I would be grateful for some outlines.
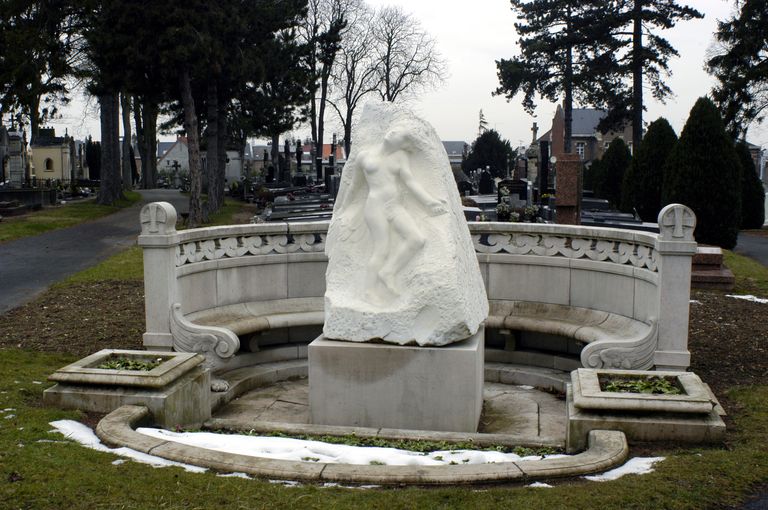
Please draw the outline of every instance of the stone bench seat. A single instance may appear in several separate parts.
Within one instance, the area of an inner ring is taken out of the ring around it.
[[[583,367],[604,366],[618,368],[634,368],[651,363],[652,353],[656,346],[656,322],[654,318],[647,323],[613,313],[585,308],[547,303],[516,301],[491,301],[489,316],[485,322],[486,328],[514,330],[541,333],[571,338],[586,344],[580,355]],[[627,348],[637,353],[632,362],[625,356]]]
[[[228,329],[239,336],[275,329],[302,326],[322,326],[324,321],[323,302],[322,298],[307,298],[303,299],[291,299],[272,301],[241,303],[199,311],[188,315],[187,319],[191,322],[202,326],[215,326]]]
[[[581,352],[581,362],[584,367],[611,366],[618,368],[631,368],[648,363],[655,344],[655,320],[648,323],[608,312],[571,306],[534,302],[494,300],[490,302],[490,313],[484,324],[489,329],[524,331],[570,338],[587,344]],[[197,311],[186,315],[177,320],[189,323],[188,330],[196,329],[198,333],[208,331],[215,335],[223,330],[238,342],[249,335],[279,329],[311,326],[322,327],[324,319],[323,298],[297,298],[257,302],[239,303]],[[647,354],[648,358],[641,356],[629,364],[625,355],[619,357],[612,356],[617,348],[624,355],[627,348],[636,351],[645,343],[649,348],[638,351]],[[260,342],[256,340],[249,345],[251,350],[257,350]],[[307,337],[304,342],[313,340]]]

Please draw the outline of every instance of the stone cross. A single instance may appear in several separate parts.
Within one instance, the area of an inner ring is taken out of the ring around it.
[[[531,130],[533,135],[532,138],[532,143],[535,143],[537,138],[538,128],[538,126],[536,122],[533,122],[533,124]]]
[[[691,209],[681,204],[670,204],[661,211],[658,218],[661,236],[663,240],[692,240],[696,222],[695,215]]]
[[[175,233],[176,212],[172,205],[166,202],[156,202],[145,205],[140,212],[140,219],[142,227],[142,234],[168,234]]]

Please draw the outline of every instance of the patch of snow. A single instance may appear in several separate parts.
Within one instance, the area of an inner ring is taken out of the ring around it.
[[[657,463],[663,461],[666,457],[636,457],[631,459],[621,466],[598,475],[584,476],[587,480],[600,482],[614,480],[628,474],[646,474],[654,471],[653,466]]]
[[[541,482],[536,482],[526,485],[526,487],[537,488],[553,488],[553,486],[549,484]]]
[[[114,448],[110,448],[103,444],[90,428],[83,424],[72,420],[59,420],[50,423],[57,431],[66,437],[86,447],[99,451],[111,453],[142,463],[148,464],[154,467],[159,467],[176,466],[184,468],[187,472],[204,472],[208,469],[167,460],[159,457],[146,454],[126,447]]]
[[[282,485],[288,487],[296,487],[300,486],[300,483],[296,481],[284,480],[275,480],[271,479],[270,478],[269,483]]]
[[[689,303],[692,304],[701,304],[701,301],[697,300],[690,300]]]
[[[362,465],[440,465],[500,463],[527,460],[540,460],[541,456],[520,457],[519,455],[494,451],[468,450],[435,451],[428,454],[392,448],[370,447],[360,447],[280,437],[248,436],[202,432],[175,432],[154,428],[138,428],[137,432],[151,437],[217,451],[281,460]],[[547,458],[563,457],[561,455],[551,455]]]
[[[15,411],[15,408],[6,408],[1,410],[0,411],[2,413]]]
[[[726,295],[726,298],[727,297],[749,301],[755,302],[763,304],[768,304],[768,299],[760,298],[757,297],[753,295]]]
[[[535,389],[534,386],[526,385],[518,385],[515,387],[525,390],[531,390]]]
[[[113,460],[112,465],[120,465],[126,462],[126,460],[124,459],[118,459],[114,461]]]
[[[42,385],[43,383],[40,381],[34,381],[33,379],[32,384],[38,385]]]
[[[16,417],[16,415],[14,414],[9,414],[3,417],[6,419],[12,419]]]
[[[233,472],[231,473],[221,473],[217,474],[218,477],[231,478],[238,478],[251,479],[253,478],[249,475],[245,473],[239,472]]]

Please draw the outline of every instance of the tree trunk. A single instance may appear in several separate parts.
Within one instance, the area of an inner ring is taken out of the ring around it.
[[[183,68],[179,75],[179,79],[184,117],[183,122],[187,137],[189,160],[190,197],[189,204],[189,226],[193,228],[203,223],[203,213],[201,205],[201,193],[202,179],[199,142],[198,122],[192,93],[189,69]]]
[[[564,153],[568,154],[572,152],[572,131],[573,109],[573,71],[572,48],[568,47],[566,54],[566,65],[564,79]]]
[[[142,120],[142,108],[137,96],[133,96],[133,101],[132,101],[134,121],[136,129],[137,147],[141,163],[141,187],[145,189],[147,188],[146,182],[147,160],[147,151],[144,145],[144,130]]]
[[[223,198],[223,184],[217,179],[218,169],[219,153],[221,149],[219,146],[219,121],[218,88],[215,79],[211,79],[207,86],[207,137],[206,167],[205,170],[208,187],[207,214],[216,213],[221,207]]]
[[[97,203],[104,205],[111,205],[122,197],[121,182],[119,135],[119,95],[115,93],[107,93],[99,96],[101,128],[101,179]]]
[[[632,114],[632,126],[633,132],[632,137],[633,145],[632,150],[634,154],[639,147],[642,139],[643,119],[643,93],[642,89],[643,79],[643,66],[642,17],[643,0],[635,0],[634,5],[632,65],[633,79]]]
[[[130,97],[124,93],[121,96],[121,101],[123,132],[122,157],[122,187],[129,190],[133,188],[131,157],[131,148],[132,134],[130,118],[131,110],[131,101]]]
[[[30,110],[29,114],[30,120],[30,135],[29,144],[36,142],[39,135],[40,121],[39,107],[40,105],[40,95],[35,95],[32,101],[34,102],[30,106]]]
[[[151,100],[144,98],[140,108],[142,129],[140,140],[142,168],[142,175],[143,187],[146,189],[152,189],[157,187],[157,139],[156,141],[158,106]]]
[[[219,149],[216,164],[216,179],[218,183],[218,189],[219,195],[218,200],[221,208],[224,204],[224,189],[226,181],[227,149],[228,134],[227,123],[227,112],[226,103],[219,98],[218,105],[218,145]],[[241,157],[241,162],[243,161]]]
[[[350,152],[351,148],[351,139],[352,123],[353,111],[350,109],[348,109],[346,115],[346,120],[343,127],[344,129],[344,139],[345,157],[349,157]]]
[[[323,150],[324,126],[324,117],[327,98],[329,75],[330,69],[327,70],[323,69],[321,80],[321,94],[317,121],[318,125],[316,143],[316,167],[317,177],[320,181],[323,176],[322,162]]]

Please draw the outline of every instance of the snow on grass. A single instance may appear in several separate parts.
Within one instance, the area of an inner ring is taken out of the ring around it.
[[[281,437],[248,436],[202,432],[175,432],[153,428],[138,428],[138,433],[165,440],[217,451],[281,460],[362,465],[419,465],[430,466],[464,464],[478,464],[511,462],[525,460],[540,460],[541,456],[522,457],[512,453],[478,450],[452,450],[423,453],[393,448],[373,447],[361,447]],[[557,458],[563,455],[549,455],[548,458]]]
[[[768,303],[768,299],[760,298],[757,297],[753,295],[726,295],[726,297],[727,297],[749,301],[755,302],[763,304],[767,304]]]
[[[584,476],[587,480],[599,482],[614,480],[628,474],[646,474],[654,471],[653,466],[657,463],[663,461],[666,457],[636,457],[631,459],[621,466],[598,475]]]
[[[167,460],[159,457],[146,454],[126,447],[114,448],[110,448],[103,444],[90,428],[83,424],[72,420],[58,420],[50,423],[55,429],[66,437],[86,447],[99,451],[111,453],[132,459],[132,460],[158,467],[176,466],[184,468],[187,472],[204,472],[208,469]]]
[[[526,487],[537,488],[553,488],[553,486],[549,484],[541,482],[536,482],[526,485]]]

